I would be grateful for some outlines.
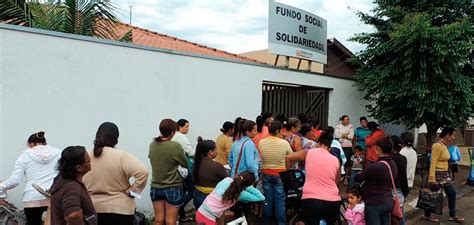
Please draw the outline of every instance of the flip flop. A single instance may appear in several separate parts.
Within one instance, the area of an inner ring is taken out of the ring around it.
[[[180,220],[179,222],[181,223],[185,223],[194,221],[194,218],[190,217],[189,217],[181,219]]]
[[[448,220],[448,221],[458,223],[463,223],[464,222],[464,218],[456,217],[450,217]]]
[[[439,219],[435,217],[431,216],[432,217],[428,217],[422,216],[421,219],[426,220],[432,222],[439,222]]]

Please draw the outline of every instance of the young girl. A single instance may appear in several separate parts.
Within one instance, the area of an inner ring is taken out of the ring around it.
[[[226,178],[219,182],[215,188],[206,198],[196,213],[196,224],[201,225],[216,225],[216,219],[221,217],[225,211],[234,205],[239,201],[256,202],[266,200],[262,193],[252,186],[255,182],[255,177],[253,173],[245,171],[233,178]]]
[[[344,215],[349,225],[365,225],[364,212],[365,205],[363,201],[362,200],[361,195],[359,189],[355,187],[350,187],[346,192],[346,196],[349,203],[349,205]]]

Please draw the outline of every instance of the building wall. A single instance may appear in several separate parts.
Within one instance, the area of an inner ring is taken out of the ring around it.
[[[263,62],[274,66],[277,55],[272,54],[268,53],[267,49],[264,50],[261,50],[244,53],[243,53],[239,55],[243,56]],[[311,66],[311,70],[309,70],[309,61],[307,60],[302,60],[300,66],[300,70],[310,71],[313,72],[319,73],[323,73],[323,64],[316,62],[312,62]],[[296,69],[298,68],[298,62],[299,60],[295,58],[290,58],[289,63],[289,68]],[[282,67],[285,65],[285,56],[280,56],[276,65]]]
[[[96,130],[102,122],[109,121],[116,123],[120,130],[120,135],[118,148],[127,150],[138,157],[148,168],[148,145],[157,134],[159,121],[164,118],[187,118],[190,122],[190,132],[188,136],[194,145],[197,135],[211,139],[216,137],[223,122],[241,116],[254,119],[261,109],[262,81],[268,81],[301,84],[332,89],[329,98],[329,124],[336,125],[341,115],[347,114],[353,119],[365,114],[360,102],[361,94],[355,89],[353,80],[335,78],[247,63],[237,62],[157,49],[153,49],[127,44],[37,30],[6,25],[0,25],[0,163],[0,179],[6,179],[13,170],[15,160],[26,147],[26,140],[30,134],[41,130],[45,131],[48,143],[61,149],[71,145],[82,145],[91,150]],[[23,185],[9,192],[9,200],[20,206]],[[144,199],[138,200],[140,210],[151,210],[151,205],[147,188],[143,194]]]

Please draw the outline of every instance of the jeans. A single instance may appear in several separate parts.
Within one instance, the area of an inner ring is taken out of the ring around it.
[[[196,190],[195,189],[193,199],[193,203],[195,207],[196,210],[198,210],[200,206],[201,206],[205,199],[205,198],[209,195],[201,192],[202,191]]]
[[[406,224],[404,212],[404,208],[405,198],[401,191],[402,190],[397,189],[397,195],[399,199],[400,203],[400,206],[402,211],[403,217],[400,221],[400,225],[404,225]]]
[[[456,192],[455,185],[454,183],[450,185],[445,187],[444,188],[445,192],[448,199],[449,216],[451,217],[455,217],[456,215]],[[431,217],[431,211],[427,210],[425,210],[425,217]]]
[[[389,225],[389,216],[391,211],[393,207],[393,202],[388,203],[379,205],[370,205],[366,204],[365,207],[365,218],[366,224],[371,225]]]
[[[194,190],[195,190],[192,173],[192,169],[188,169],[188,174],[184,180],[184,192],[185,194],[183,199],[183,203],[179,211],[179,215],[181,219],[184,219],[186,215],[184,210],[186,205],[193,199]]]
[[[350,176],[349,185],[352,186],[354,185],[355,181],[355,176],[361,172],[361,170],[352,170]]]
[[[274,207],[276,212],[275,212],[277,219],[279,225],[286,225],[285,195],[282,182],[279,176],[274,176],[263,174],[262,177],[264,194],[265,196],[265,202],[263,212],[263,224],[267,225],[270,223],[273,210]]]
[[[184,196],[183,192],[182,187],[172,187],[160,189],[151,187],[150,190],[150,197],[152,202],[161,201],[165,201],[167,204],[172,205],[177,207],[181,207],[183,202],[183,196]]]

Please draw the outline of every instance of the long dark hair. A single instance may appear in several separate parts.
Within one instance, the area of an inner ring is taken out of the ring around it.
[[[85,147],[81,146],[69,146],[62,151],[61,156],[58,163],[58,169],[61,176],[66,179],[76,179],[78,175],[78,173],[76,169],[76,166],[85,164],[85,154],[87,154]]]
[[[31,135],[30,136],[27,141],[28,144],[39,144],[46,145],[45,133],[44,131],[40,131],[40,132],[35,133]]]
[[[237,201],[241,192],[247,187],[254,184],[255,182],[255,175],[252,173],[248,171],[242,171],[238,176],[234,177],[233,181],[224,193],[222,197],[222,202],[225,203],[233,203]]]
[[[249,120],[241,120],[240,122],[239,133],[239,137],[246,136],[246,132],[249,132],[253,130],[253,127],[257,124],[253,121]]]
[[[118,127],[113,123],[109,122],[103,122],[99,127],[96,133],[96,136],[94,142],[94,156],[96,157],[100,157],[101,153],[102,153],[103,147],[114,147],[118,144],[119,131]]]
[[[199,175],[198,177],[200,165],[203,158],[206,157],[208,153],[216,148],[216,145],[214,141],[210,140],[203,140],[202,137],[198,137],[198,143],[196,147],[195,160],[193,168],[193,173],[195,185],[199,185]]]
[[[240,118],[242,117],[237,117],[235,120],[234,125],[233,138],[234,141],[240,138],[239,136],[240,128],[240,122],[246,119]]]

